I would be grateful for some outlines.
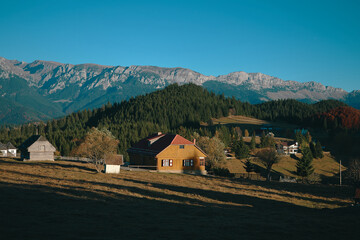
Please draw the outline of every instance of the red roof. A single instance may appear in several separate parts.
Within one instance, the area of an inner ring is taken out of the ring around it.
[[[281,142],[280,144],[284,146],[289,146],[294,145],[297,143],[295,142],[291,141],[293,142]]]
[[[132,147],[127,150],[130,153],[140,153],[148,155],[156,155],[162,151],[167,147],[171,145],[194,145],[194,143],[186,139],[179,135],[175,134],[164,134],[158,133],[148,136],[149,137],[143,139],[136,143]]]
[[[175,136],[172,142],[171,141],[171,145],[186,145],[191,144],[189,145],[194,145],[194,143],[186,139],[179,135],[175,135]]]

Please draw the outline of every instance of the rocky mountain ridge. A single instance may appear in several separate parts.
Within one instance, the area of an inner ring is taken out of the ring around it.
[[[29,88],[33,89],[43,98],[61,108],[64,114],[86,108],[98,107],[107,102],[120,101],[141,94],[147,93],[174,83],[182,84],[189,83],[200,85],[217,93],[222,93],[226,96],[234,96],[238,99],[252,103],[278,99],[292,98],[308,102],[313,102],[326,99],[332,99],[356,101],[360,93],[356,92],[349,94],[343,89],[326,86],[316,82],[308,82],[302,83],[294,81],[285,81],[279,78],[260,73],[248,73],[241,71],[218,76],[207,76],[189,69],[181,68],[167,68],[151,66],[108,66],[93,64],[65,64],[56,62],[37,60],[31,63],[14,60],[10,60],[0,57],[0,95],[5,98],[11,94],[16,96],[16,90],[9,91],[2,88],[2,81],[10,80],[15,77],[25,80]]]

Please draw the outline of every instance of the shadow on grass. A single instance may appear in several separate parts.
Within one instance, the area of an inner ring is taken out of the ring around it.
[[[90,172],[96,173],[97,172],[95,168],[91,168],[84,166],[78,164],[76,165],[70,163],[54,161],[29,161],[25,162],[20,160],[10,159],[12,160],[4,159],[0,159],[0,164],[11,164],[24,165],[31,164],[42,167],[47,167],[45,168],[52,167],[60,167],[62,168],[74,170],[79,169],[84,170]],[[80,162],[76,162],[74,163],[78,163]]]
[[[254,184],[262,187],[274,189],[280,191],[285,191],[294,193],[307,194],[311,194],[315,196],[330,198],[348,199],[352,196],[353,192],[353,188],[350,186],[336,186],[316,184],[293,183],[279,182],[275,181],[269,182],[264,181],[248,180],[243,180],[242,183]],[[329,191],[330,188],[333,191]]]
[[[121,185],[110,183],[100,182],[85,180],[72,180],[46,176],[42,176],[38,175],[8,170],[9,173],[21,175],[37,178],[50,179],[58,181],[62,181],[63,190],[70,194],[68,191],[75,188],[76,191],[81,190],[87,190],[87,188],[78,186],[74,187],[72,183],[79,184],[87,184],[87,186],[97,186],[104,187],[107,189],[112,189],[125,190],[129,192],[139,194],[144,197],[155,198],[163,200],[183,202],[188,202],[186,203],[200,206],[232,207],[231,203],[254,206],[254,203],[264,201],[271,201],[258,198],[255,198],[243,195],[234,194],[214,191],[178,186],[153,183],[146,182],[137,180],[123,178],[121,180],[145,186],[150,186],[159,190],[151,190],[138,187],[137,186]],[[206,198],[221,203],[210,203],[197,199],[176,195],[164,190],[169,190],[174,192],[186,194],[191,194]],[[110,191],[101,191],[93,188],[93,192],[110,193],[114,193]],[[282,204],[284,204],[275,200],[273,204]],[[65,188],[69,186],[70,190]],[[259,206],[264,205],[260,203]],[[31,184],[31,181],[27,182]]]
[[[220,192],[205,190],[194,188],[185,187],[155,183],[151,183],[152,186],[157,188],[179,192],[186,193],[194,194],[198,194],[204,196],[209,196],[213,199],[221,200],[225,202],[230,201],[234,201],[234,199],[240,200],[238,199],[245,200],[236,203],[243,204],[249,203],[248,202],[245,195],[237,194],[232,194]],[[300,196],[296,196],[286,193],[281,193],[268,190],[263,190],[251,189],[240,187],[232,187],[225,184],[220,184],[220,186],[225,188],[232,189],[248,191],[260,193],[264,193],[277,195],[285,197],[288,197],[301,200],[305,200],[313,202],[331,204],[337,204],[341,206],[348,206],[348,204],[340,201],[335,201],[320,199],[313,198]],[[147,184],[147,182],[137,180],[129,179],[124,179],[122,180],[130,181],[136,183],[143,184]],[[345,200],[348,198],[348,194],[346,197],[342,196]],[[281,203],[283,202],[275,201],[276,204]],[[287,187],[291,187],[291,185],[287,185]],[[251,200],[252,204],[255,202]],[[281,189],[284,190],[285,187]],[[258,204],[261,205],[263,204]]]
[[[107,195],[102,191],[94,192],[85,190],[56,188],[41,186],[0,183],[0,208],[1,214],[0,228],[2,235],[5,239],[116,239],[182,239],[186,238],[197,239],[231,239],[240,235],[246,239],[257,239],[269,237],[280,239],[308,239],[312,238],[319,239],[337,236],[341,235],[342,239],[355,236],[356,225],[360,223],[358,217],[359,211],[355,212],[351,209],[323,210],[308,209],[270,200],[259,199],[254,197],[224,195],[213,191],[203,191],[204,196],[217,198],[226,201],[227,199],[238,202],[246,202],[252,204],[253,208],[232,206],[224,208],[216,204],[209,204],[205,206],[197,206],[167,202],[162,201],[119,194]],[[179,187],[175,189],[171,186],[164,185],[160,187],[186,192],[186,188]],[[148,194],[136,188],[131,188],[132,193]],[[163,194],[151,193],[163,198]],[[112,184],[108,187],[117,187]],[[302,231],[304,227],[308,231]]]
[[[12,180],[16,181],[18,175],[25,174],[33,179],[46,178],[63,182],[58,186],[45,186],[30,182],[5,183],[6,178],[0,178],[0,227],[1,237],[5,239],[232,239],[240,237],[246,239],[262,239],[266,238],[283,239],[332,239],[336,237],[343,239],[352,239],[356,236],[360,222],[359,217],[360,210],[356,208],[326,209],[320,210],[297,206],[289,203],[230,193],[225,193],[214,190],[196,189],[194,181],[194,187],[175,186],[170,183],[166,184],[136,180],[124,177],[113,177],[116,182],[109,183],[78,179],[64,179],[53,177],[48,177],[14,171],[10,171],[14,175]],[[226,203],[233,203],[251,205],[252,207],[233,205]],[[277,186],[271,183],[259,182],[273,188]],[[204,201],[201,197],[215,201]]]
[[[295,160],[297,161],[301,159],[294,154],[290,154],[290,157]]]
[[[313,202],[329,204],[336,204],[340,206],[348,206],[349,204],[341,201],[331,200],[326,200],[322,199],[314,198],[319,196],[315,193],[312,194],[308,193],[309,195],[313,195],[315,197],[308,197],[300,196],[287,193],[275,192],[270,190],[266,190],[262,189],[263,190],[254,189],[250,189],[243,187],[234,187],[226,185],[219,185],[225,188],[248,191],[253,192],[269,194],[273,194],[285,197],[301,200],[305,200]],[[343,194],[335,195],[337,194],[325,196],[329,197],[347,200],[349,195],[347,193],[346,195],[342,193]],[[291,184],[299,184],[297,183],[288,183]],[[293,193],[299,193],[297,192],[290,192]],[[286,188],[282,188],[283,191]]]

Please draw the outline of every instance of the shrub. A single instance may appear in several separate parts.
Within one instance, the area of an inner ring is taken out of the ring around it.
[[[231,173],[230,173],[229,169],[221,167],[213,167],[212,170],[214,174],[215,175],[225,177],[232,177],[235,175]]]

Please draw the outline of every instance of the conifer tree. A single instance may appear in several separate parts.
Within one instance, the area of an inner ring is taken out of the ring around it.
[[[296,166],[297,170],[296,174],[301,177],[303,181],[308,177],[314,172],[314,169],[312,165],[313,155],[312,157],[311,151],[309,147],[304,147],[302,150],[303,157],[297,161],[297,162]]]
[[[314,142],[310,142],[309,146],[313,157],[316,158],[318,158],[317,150],[315,146],[315,143]]]
[[[312,141],[312,138],[309,131],[307,131],[305,137],[305,138],[308,144],[309,143]]]
[[[265,133],[266,132],[262,131],[260,139],[260,147],[263,148],[265,147]]]
[[[320,142],[318,141],[317,140],[315,147],[317,155],[317,158],[323,158],[324,156],[322,147]]]
[[[254,164],[252,163],[250,158],[247,158],[246,163],[245,161],[245,165],[244,167],[247,173],[248,173],[248,178],[250,174],[250,172],[254,172],[255,171]]]
[[[323,122],[323,127],[326,131],[328,127],[327,124],[327,120],[325,116]]]
[[[295,138],[296,142],[297,142],[301,145],[303,141],[303,134],[302,136],[301,131],[297,130],[295,134]]]
[[[250,145],[250,149],[255,149],[256,147],[256,139],[255,132],[254,132],[251,139]]]
[[[249,156],[249,148],[244,142],[242,137],[240,137],[240,140],[236,142],[235,143],[233,150],[235,152],[235,156],[238,158],[245,158]]]

